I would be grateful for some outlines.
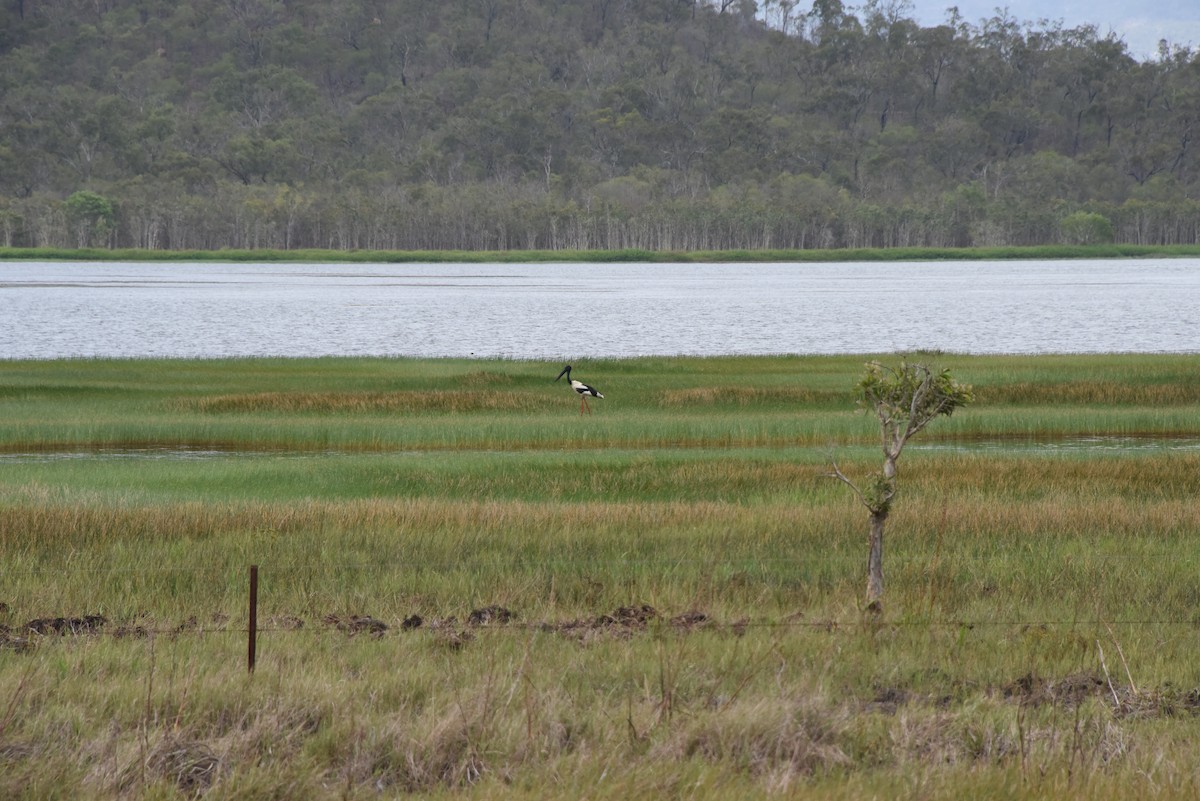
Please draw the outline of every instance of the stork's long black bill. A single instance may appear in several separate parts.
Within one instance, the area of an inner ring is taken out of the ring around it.
[[[566,365],[556,378],[555,381],[559,380],[563,375],[569,376],[571,369],[572,369],[570,365]]]

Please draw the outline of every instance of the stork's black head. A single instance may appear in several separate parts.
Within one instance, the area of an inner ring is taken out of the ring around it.
[[[568,364],[569,365],[565,365],[563,369],[556,378],[555,381],[559,380],[563,375],[566,375],[570,381],[570,373],[572,369],[572,366]]]

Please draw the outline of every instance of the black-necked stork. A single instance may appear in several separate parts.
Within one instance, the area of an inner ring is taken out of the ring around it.
[[[586,411],[590,414],[591,410],[587,403],[587,397],[605,398],[603,394],[593,387],[577,380],[571,378],[572,365],[567,364],[555,379],[555,382],[565,375],[574,391],[579,394],[581,401],[581,416]]]

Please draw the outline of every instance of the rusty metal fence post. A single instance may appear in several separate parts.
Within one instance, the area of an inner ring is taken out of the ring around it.
[[[249,607],[248,636],[248,672],[253,673],[255,669],[256,657],[257,611],[258,565],[250,565]]]

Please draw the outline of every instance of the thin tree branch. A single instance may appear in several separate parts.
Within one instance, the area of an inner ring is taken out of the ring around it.
[[[832,456],[830,456],[830,461],[832,469],[832,473],[825,473],[826,477],[837,479],[849,487],[853,492],[861,504],[870,511],[873,511],[862,493],[855,483],[842,473],[836,463]]]

